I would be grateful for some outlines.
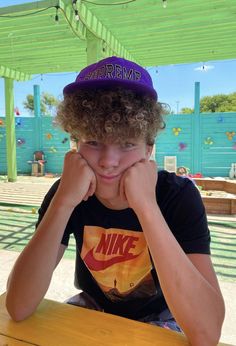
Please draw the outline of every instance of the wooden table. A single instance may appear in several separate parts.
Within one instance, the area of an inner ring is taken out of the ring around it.
[[[19,322],[12,321],[7,312],[5,305],[5,294],[0,297],[0,346],[24,346],[28,345],[47,346],[128,346],[149,346],[153,345],[172,346],[184,346],[189,344],[186,338],[179,333],[168,330],[158,327],[108,314],[77,307],[66,304],[44,299],[34,314],[26,320]],[[218,345],[226,345],[222,343]]]
[[[0,334],[0,346],[28,346],[33,345],[37,346],[38,345],[34,344],[31,343],[18,340],[12,337],[8,337]]]

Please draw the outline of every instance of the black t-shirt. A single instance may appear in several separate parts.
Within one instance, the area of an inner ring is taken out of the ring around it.
[[[74,210],[67,224],[61,243],[67,246],[72,232],[76,241],[76,255],[75,286],[91,295],[103,309],[107,312],[135,319],[143,317],[152,313],[159,313],[167,307],[149,251],[138,218],[132,209],[116,210],[109,209],[99,202],[95,194],[86,201],[82,201]],[[210,254],[210,238],[205,211],[199,192],[190,179],[179,177],[172,173],[159,171],[156,192],[157,203],[171,231],[185,253],[193,253]],[[59,179],[51,188],[45,197],[39,212],[39,223],[43,216],[60,182]]]

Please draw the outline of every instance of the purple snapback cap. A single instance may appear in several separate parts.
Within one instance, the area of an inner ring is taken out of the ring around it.
[[[137,64],[131,61],[121,58],[114,56],[112,56],[99,61],[98,62],[88,66],[81,70],[76,79],[75,82],[71,83],[64,87],[63,92],[64,95],[71,94],[78,90],[93,88],[97,88],[122,87],[136,92],[144,95],[148,95],[155,100],[157,100],[157,94],[153,86],[152,80],[150,75],[144,68]]]

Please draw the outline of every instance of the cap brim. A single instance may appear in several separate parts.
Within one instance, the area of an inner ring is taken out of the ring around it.
[[[133,81],[125,80],[120,80],[122,81],[114,80],[101,79],[96,81],[92,80],[80,81],[79,83],[75,82],[71,83],[64,87],[63,92],[64,95],[72,94],[78,90],[82,90],[97,89],[101,88],[104,89],[111,89],[117,87],[121,87],[135,92],[142,95],[146,95],[152,98],[157,101],[157,92],[152,88],[147,86],[140,83],[136,83],[132,80]]]

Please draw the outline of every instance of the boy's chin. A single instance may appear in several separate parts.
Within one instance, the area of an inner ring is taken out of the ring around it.
[[[119,197],[119,189],[114,187],[112,188],[103,188],[105,187],[100,188],[98,187],[95,192],[95,195],[99,198],[107,200],[111,200],[115,199]]]

